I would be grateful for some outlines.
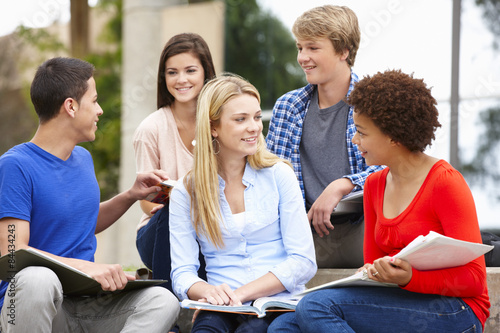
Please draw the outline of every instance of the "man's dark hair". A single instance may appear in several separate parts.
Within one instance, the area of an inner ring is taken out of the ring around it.
[[[62,105],[67,98],[73,98],[79,103],[81,99],[88,89],[88,81],[93,75],[95,69],[93,65],[85,61],[73,58],[56,57],[45,61],[38,69],[32,82],[30,92],[33,105],[41,123],[48,121],[57,116]]]

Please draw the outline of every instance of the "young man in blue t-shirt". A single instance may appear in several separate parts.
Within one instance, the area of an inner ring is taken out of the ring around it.
[[[110,226],[136,201],[159,189],[155,185],[165,178],[161,171],[139,174],[132,188],[100,204],[99,188],[95,176],[92,158],[89,152],[76,144],[94,140],[98,121],[103,112],[97,101],[96,85],[93,77],[94,67],[85,61],[69,58],[53,58],[42,64],[38,69],[31,86],[31,98],[39,119],[39,127],[31,141],[14,147],[0,157],[0,253],[4,255],[18,249],[33,248],[89,275],[101,284],[103,290],[112,291],[123,289],[128,281],[136,278],[125,273],[120,265],[96,264],[94,260],[96,241],[95,235]],[[16,274],[10,283],[3,281],[0,285],[0,301],[3,305],[0,315],[0,332],[73,332],[78,330],[105,332],[130,331],[165,332],[174,324],[179,312],[178,301],[166,288],[156,287],[98,297],[64,297],[60,282],[54,272],[44,267],[27,267]]]

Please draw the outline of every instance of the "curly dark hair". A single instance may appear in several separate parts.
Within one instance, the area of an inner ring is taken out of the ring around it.
[[[416,79],[400,70],[388,70],[383,73],[379,72],[372,76],[367,76],[356,84],[348,99],[357,114],[369,117],[379,129],[393,140],[401,144],[413,152],[419,151],[423,152],[435,137],[434,132],[441,125],[438,120],[437,103],[430,90],[422,79]]]

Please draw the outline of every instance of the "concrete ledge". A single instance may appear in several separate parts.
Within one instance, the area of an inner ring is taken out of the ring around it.
[[[495,333],[500,332],[500,267],[487,267],[487,281],[490,300],[491,305],[490,310],[490,316],[486,323],[484,333]],[[357,269],[319,269],[317,273],[306,286],[309,288],[320,285],[332,281],[347,277],[355,273]]]
[[[177,323],[179,327],[180,331],[180,333],[187,333],[191,332],[192,324],[191,320],[195,310],[181,308],[180,311],[179,317]]]

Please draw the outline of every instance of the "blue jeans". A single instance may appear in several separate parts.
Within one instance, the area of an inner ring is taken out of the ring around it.
[[[269,313],[263,318],[258,318],[254,315],[248,315],[229,313],[206,311],[201,311],[198,315],[193,325],[191,332],[194,333],[243,333],[266,333],[269,325],[278,314]]]
[[[172,284],[170,280],[171,264],[169,229],[169,206],[167,202],[165,206],[153,215],[146,225],[138,230],[136,240],[136,246],[142,261],[152,272],[153,279],[163,279],[169,281],[161,285],[172,292]],[[200,263],[199,276],[206,281],[205,261],[201,251],[199,257]]]
[[[351,287],[349,288],[335,288],[322,290],[306,295],[299,303],[295,312],[286,313],[275,319],[269,328],[268,332],[318,332],[355,332],[359,333],[374,332],[482,332],[482,325],[468,305],[459,298],[409,292],[399,288],[385,287]]]

